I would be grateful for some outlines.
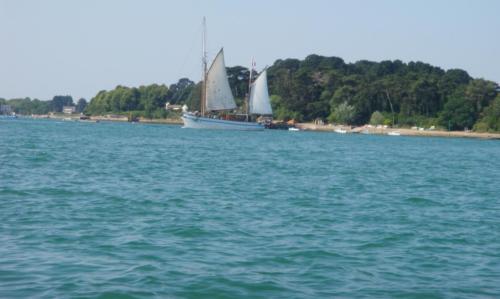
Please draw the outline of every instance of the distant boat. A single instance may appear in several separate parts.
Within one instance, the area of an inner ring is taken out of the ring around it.
[[[346,130],[340,129],[334,129],[334,132],[341,134],[345,134],[348,132]]]
[[[262,123],[250,121],[253,115],[272,115],[272,110],[268,93],[267,80],[267,73],[265,69],[252,84],[250,83],[250,95],[246,106],[247,110],[245,115],[235,115],[228,114],[223,117],[217,112],[234,110],[237,107],[232,94],[226,72],[223,48],[219,51],[207,72],[207,63],[205,47],[206,41],[205,18],[203,24],[204,29],[203,40],[203,84],[202,93],[200,101],[201,112],[190,112],[184,111],[182,118],[184,124],[184,128],[207,129],[246,130],[263,130],[266,126]],[[250,82],[251,82],[252,71],[250,71]]]
[[[400,132],[396,131],[390,131],[392,132],[388,132],[387,135],[392,136],[399,136],[401,135]]]
[[[16,119],[19,117],[14,113],[12,114],[2,115],[2,118],[12,119]]]
[[[300,129],[295,127],[291,127],[287,129],[290,131],[300,131]]]

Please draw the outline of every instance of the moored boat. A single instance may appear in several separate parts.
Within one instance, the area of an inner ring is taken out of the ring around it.
[[[396,131],[391,131],[387,133],[387,135],[392,136],[400,136],[401,134],[400,132]]]

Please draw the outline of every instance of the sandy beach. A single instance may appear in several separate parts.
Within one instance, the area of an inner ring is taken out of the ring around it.
[[[356,127],[352,128],[348,126],[334,125],[318,125],[311,123],[297,123],[296,127],[305,131],[316,131],[333,132],[336,130],[344,130],[348,133],[361,133],[366,134],[387,135],[391,132],[397,132],[402,136],[411,136],[434,137],[443,137],[466,138],[497,139],[500,139],[500,133],[482,133],[470,131],[453,131],[431,130],[423,130],[404,128],[379,128],[366,126]]]

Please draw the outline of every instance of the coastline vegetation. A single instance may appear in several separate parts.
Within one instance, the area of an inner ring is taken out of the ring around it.
[[[77,101],[76,105],[74,104],[72,96],[67,95],[65,96],[54,96],[51,100],[47,101],[36,99],[32,99],[28,97],[24,98],[16,98],[7,100],[0,97],[0,105],[9,105],[13,111],[18,114],[25,115],[30,115],[35,114],[39,115],[48,114],[49,112],[58,113],[62,113],[64,106],[75,106],[75,111],[75,112],[80,113],[84,111],[87,105],[87,101],[83,98],[81,98]]]
[[[465,70],[457,69],[446,70],[421,62],[413,62],[405,63],[399,60],[375,62],[363,60],[353,63],[346,63],[341,58],[310,55],[303,60],[295,59],[278,60],[268,68],[269,87],[275,119],[309,122],[319,119],[327,122],[352,125],[377,124],[404,127],[439,127],[450,130],[473,129],[477,131],[500,131],[500,89],[497,83],[483,79],[474,79]],[[201,85],[183,77],[176,83],[169,86],[155,84],[137,87],[118,86],[110,91],[99,91],[88,104],[83,98],[78,101],[76,111],[91,115],[116,114],[148,118],[165,118],[175,116],[174,113],[165,110],[165,103],[176,105],[186,105],[192,110],[198,110]],[[0,98],[0,104],[10,104],[18,114],[45,114],[49,112],[61,112],[63,106],[74,105],[71,96],[56,96],[50,101],[31,100],[30,98],[5,100]],[[246,67],[237,66],[227,68],[228,78],[238,106],[243,109],[250,72]]]
[[[475,129],[485,131],[499,129],[496,125],[500,116],[497,106],[499,88],[496,82],[471,78],[466,71],[458,69],[445,70],[420,62],[404,63],[398,60],[377,62],[361,61],[354,63],[346,63],[340,58],[311,55],[303,60],[291,59],[276,61],[269,69],[270,94],[274,95],[273,104],[276,109],[276,117],[281,119],[294,118],[300,121],[310,121],[319,118],[335,122],[356,125],[368,124],[375,115],[378,123],[402,126],[441,127],[452,130]],[[380,120],[380,113],[385,118]]]

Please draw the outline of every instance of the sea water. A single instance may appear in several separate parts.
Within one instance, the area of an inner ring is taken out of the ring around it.
[[[314,298],[347,297],[451,298],[500,297],[500,142],[485,140],[383,136],[281,131],[245,132],[183,129],[179,126],[114,123],[89,123],[18,119],[0,120],[0,298],[149,298]]]

